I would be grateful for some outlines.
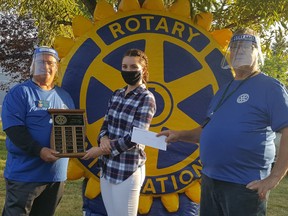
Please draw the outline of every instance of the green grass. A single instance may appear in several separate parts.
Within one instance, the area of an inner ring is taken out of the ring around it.
[[[67,181],[66,183],[65,192],[63,197],[56,211],[55,216],[78,216],[82,215],[82,205],[81,184],[82,180],[78,180],[74,181]],[[281,182],[276,189],[272,190],[269,200],[268,205],[268,211],[267,216],[286,216],[288,213],[287,201],[288,199],[288,176],[281,181]],[[0,130],[0,214],[1,214],[4,202],[5,192],[5,183],[3,177],[3,171],[5,164],[6,157],[5,140],[5,134]],[[1,122],[0,127],[2,128]]]
[[[5,164],[6,156],[5,139],[5,135],[3,131],[2,130],[2,125],[0,121],[0,210],[1,210],[0,214],[2,213],[3,203],[4,205],[5,189],[5,184],[3,176],[3,171]]]
[[[286,176],[280,183],[276,188],[271,191],[269,200],[268,205],[268,216],[284,216],[288,215],[288,209],[287,205],[288,195],[288,176]]]
[[[74,181],[67,181],[66,183],[65,192],[61,201],[56,211],[55,216],[78,216],[83,215],[82,210],[82,195],[81,190],[82,184],[82,180],[78,180]]]

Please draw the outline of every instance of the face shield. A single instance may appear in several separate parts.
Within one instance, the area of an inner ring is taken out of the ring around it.
[[[224,69],[228,69],[232,68],[238,70],[236,69],[247,70],[258,70],[259,68],[259,64],[263,64],[263,58],[261,50],[260,42],[259,38],[249,34],[240,34],[238,35],[234,35],[231,40],[227,50],[225,54],[225,57],[222,59],[221,66]]]
[[[60,59],[59,59],[57,51],[51,48],[45,47],[39,47],[35,49],[33,56],[32,63],[30,69],[31,76],[32,75],[42,75],[46,74],[49,70],[56,70],[57,72],[58,67],[58,63]]]

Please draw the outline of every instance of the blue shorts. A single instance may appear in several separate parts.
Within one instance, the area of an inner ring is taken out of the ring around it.
[[[257,192],[246,188],[246,185],[216,180],[208,177],[202,174],[201,192],[200,215],[203,216],[244,216],[265,216],[266,212],[267,200],[260,200]]]

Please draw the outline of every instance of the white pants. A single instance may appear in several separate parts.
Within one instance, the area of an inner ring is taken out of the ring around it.
[[[104,177],[100,178],[100,183],[102,196],[106,210],[109,216],[136,216],[137,214],[139,200],[140,190],[145,178],[145,165],[141,166],[130,177],[121,183],[117,184],[112,184],[108,182]]]

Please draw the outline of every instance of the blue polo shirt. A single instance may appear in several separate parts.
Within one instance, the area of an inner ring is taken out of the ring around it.
[[[278,131],[288,126],[288,96],[287,91],[283,85],[278,81],[261,73],[247,80],[235,91],[239,84],[243,81],[239,80],[234,80],[227,91],[226,96],[233,92],[228,98],[212,116],[211,114],[221,99],[224,93],[227,88],[228,84],[218,91],[212,100],[207,114],[211,116],[211,120],[202,131],[200,142],[200,157],[203,164],[203,168],[202,172],[210,178],[241,184],[246,184],[254,180],[259,180],[268,176],[271,169],[271,165],[274,160],[275,154],[275,146],[273,141],[275,137],[274,131]]]
[[[62,109],[74,108],[73,100],[65,90],[56,86],[51,90],[47,91],[42,89],[30,80],[27,81],[12,88],[4,98],[2,110],[2,120],[3,130],[13,126],[26,126],[33,138],[43,147],[50,147],[50,138],[52,126],[52,120],[50,115],[47,110],[51,108]],[[5,179],[26,182],[53,182],[66,180],[66,176],[68,161],[67,157],[60,159],[53,163],[47,163],[37,156],[30,156],[13,144],[11,140],[7,136],[6,141],[6,147],[8,151],[6,165],[4,172]]]

